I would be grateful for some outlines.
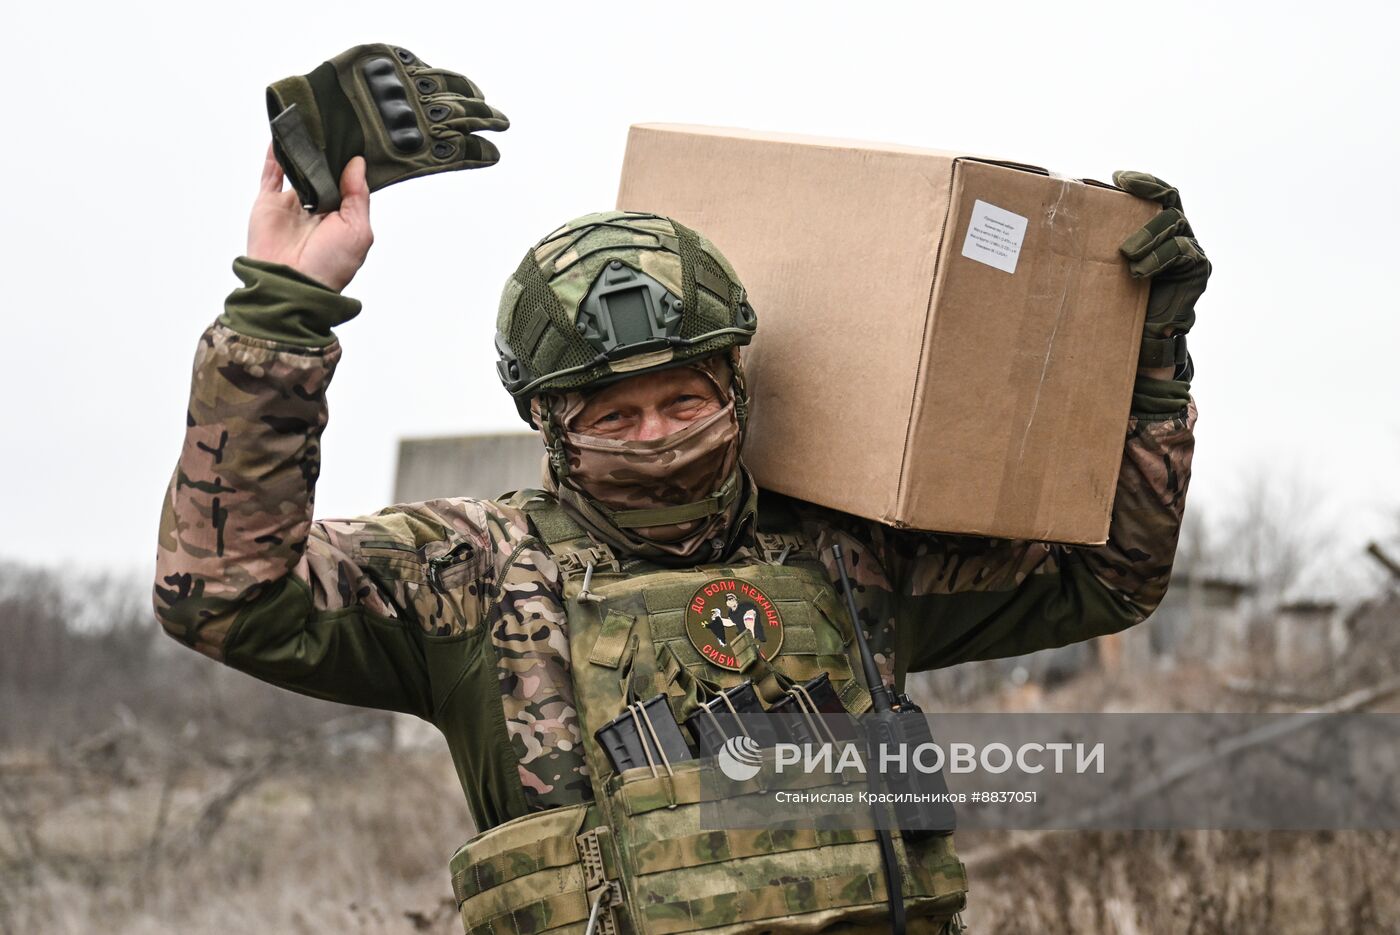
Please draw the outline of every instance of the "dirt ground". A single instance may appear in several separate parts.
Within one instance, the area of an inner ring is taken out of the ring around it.
[[[449,933],[457,930],[444,864],[471,827],[448,759],[436,750],[402,752],[349,751],[315,763],[287,760],[238,796],[220,819],[217,804],[245,773],[213,768],[174,777],[65,773],[44,758],[4,760],[6,825],[0,844],[9,859],[0,880],[0,930],[9,933],[201,933],[262,932]],[[972,893],[965,919],[974,933],[1292,933],[1400,931],[1400,835],[1373,833],[1306,834],[1193,832],[1189,833],[964,833],[958,841],[970,871]],[[43,817],[27,826],[15,817],[17,808]]]
[[[344,713],[309,728],[221,744],[121,724],[61,748],[8,747],[0,758],[0,931],[7,933],[110,933],[345,932],[386,934],[457,931],[445,862],[472,829],[447,753],[433,744],[397,749],[379,716]],[[973,887],[965,919],[973,933],[1248,933],[1400,932],[1400,835],[1380,833],[967,833],[958,835]],[[1035,702],[1041,706],[1113,705],[1114,689],[1101,681],[1070,686]],[[1139,682],[1128,695],[1152,694],[1154,686]]]
[[[291,695],[210,663],[156,635],[142,597],[103,600],[113,609],[102,627],[73,626],[77,613],[98,600],[69,581],[32,575],[0,594],[0,837],[0,935],[300,933],[449,933],[457,931],[446,864],[473,829],[447,750],[431,729],[405,730],[405,722]],[[1400,833],[967,833],[957,839],[972,882],[966,921],[973,933],[1081,933],[1085,935],[1400,933]],[[911,689],[928,711],[1256,711],[1293,709],[1301,696],[1323,697],[1338,686],[1295,684],[1284,698],[1269,679],[1254,678],[1241,693],[1204,667],[1117,676],[1095,666],[1050,688],[993,670],[963,667],[913,679]],[[1395,652],[1368,653],[1345,688],[1395,676]]]

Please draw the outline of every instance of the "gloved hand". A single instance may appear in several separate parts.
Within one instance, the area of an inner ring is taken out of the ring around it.
[[[356,46],[326,62],[310,73],[275,82],[267,88],[267,104],[277,159],[307,209],[319,214],[337,210],[340,200],[339,180],[346,165],[355,155],[364,155],[370,192],[403,180],[433,173],[492,165],[500,159],[495,145],[473,134],[481,130],[504,131],[510,124],[505,116],[484,102],[481,90],[462,74],[429,67],[406,49],[382,44]]]
[[[1113,174],[1114,183],[1133,195],[1163,204],[1163,210],[1123,242],[1119,249],[1129,261],[1131,274],[1138,278],[1151,277],[1144,338],[1139,358],[1139,368],[1175,366],[1177,379],[1190,379],[1190,365],[1184,337],[1195,322],[1195,305],[1206,289],[1212,267],[1182,211],[1182,203],[1177,189],[1150,174],[1119,170]]]

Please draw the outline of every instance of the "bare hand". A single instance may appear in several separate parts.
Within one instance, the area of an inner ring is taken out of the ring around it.
[[[254,259],[284,264],[338,292],[350,282],[364,262],[373,239],[369,216],[369,191],[365,177],[365,163],[363,157],[355,157],[347,164],[340,181],[342,202],[338,211],[315,216],[304,210],[295,191],[283,190],[284,174],[269,146],[261,177],[260,189],[251,213],[248,232],[247,256]]]

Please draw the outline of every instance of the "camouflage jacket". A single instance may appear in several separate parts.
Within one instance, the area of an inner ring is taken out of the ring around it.
[[[244,282],[200,341],[195,359],[184,446],[163,506],[154,597],[156,615],[170,635],[210,657],[282,687],[339,702],[411,713],[434,722],[445,735],[479,828],[589,796],[572,696],[559,568],[533,535],[524,512],[506,501],[447,499],[393,506],[365,518],[312,520],[328,385],[341,352],[330,328],[358,313],[359,305],[283,267],[240,259],[234,268]],[[806,504],[785,501],[781,512],[800,521],[805,536],[820,547],[842,541],[855,577],[859,614],[886,673],[901,682],[906,672],[1034,651],[1114,632],[1146,618],[1166,592],[1189,476],[1195,411],[1181,382],[1140,380],[1129,420],[1109,542],[1097,548],[904,532]],[[759,529],[776,499],[760,494]]]

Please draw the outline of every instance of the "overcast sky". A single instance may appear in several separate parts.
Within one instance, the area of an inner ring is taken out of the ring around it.
[[[1104,179],[1117,167],[1149,170],[1175,183],[1216,271],[1191,338],[1201,414],[1191,506],[1220,512],[1258,469],[1306,479],[1352,544],[1396,524],[1400,446],[1400,326],[1395,289],[1399,82],[1393,4],[1312,3],[1294,15],[1278,4],[748,3],[574,3],[24,4],[11,10],[2,233],[4,273],[0,558],[146,570],[152,562],[160,499],[180,446],[192,350],[230,288],[268,135],[262,88],[357,43],[387,40],[472,77],[512,120],[497,168],[418,180],[374,195],[375,248],[350,289],[366,311],[339,332],[346,352],[333,386],[318,509],[322,516],[364,513],[388,503],[399,437],[522,428],[494,374],[493,323],[499,288],[527,246],[566,218],[613,205],[628,124],[646,121],[690,122],[870,139],[976,152]]]

